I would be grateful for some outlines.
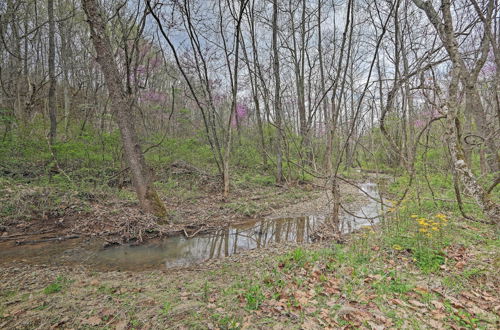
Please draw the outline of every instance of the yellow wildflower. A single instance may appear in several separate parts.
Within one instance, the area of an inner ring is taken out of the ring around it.
[[[419,231],[420,232],[424,233],[428,231],[427,230],[426,228],[420,228]]]
[[[434,216],[442,221],[447,221],[447,216],[445,214],[439,213]]]
[[[396,244],[395,244],[391,247],[395,250],[399,250],[398,251],[403,249],[400,245]]]
[[[431,229],[434,231],[438,231],[439,230],[438,227],[432,227]]]

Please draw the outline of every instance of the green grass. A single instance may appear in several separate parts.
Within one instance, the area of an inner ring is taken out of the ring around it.
[[[250,310],[255,310],[259,308],[265,298],[264,294],[262,292],[260,285],[250,285],[246,290],[244,294],[244,297],[246,301],[246,308]]]
[[[44,288],[43,293],[48,295],[61,292],[64,288],[69,282],[69,280],[62,276],[58,276],[55,281]]]

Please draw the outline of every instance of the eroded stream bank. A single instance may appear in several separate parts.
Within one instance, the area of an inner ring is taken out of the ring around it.
[[[140,271],[150,269],[161,269],[177,267],[189,267],[210,259],[226,257],[242,251],[263,248],[273,244],[292,242],[300,244],[312,242],[312,235],[326,219],[326,215],[310,215],[281,218],[274,218],[258,219],[234,225],[208,233],[196,235],[190,238],[180,235],[160,239],[156,239],[139,246],[125,245],[103,248],[103,241],[98,239],[72,239],[60,242],[45,242],[29,245],[15,246],[15,242],[4,242],[0,244],[0,263],[7,263],[18,262],[32,264],[61,265],[72,266],[85,266],[95,270],[104,271],[122,270],[133,271]],[[340,229],[341,233],[349,233],[363,227],[377,222],[377,219],[369,219],[377,216],[381,205],[374,200],[379,198],[377,185],[370,182],[359,185],[361,189],[373,199],[367,199],[365,203],[354,211],[354,215],[344,214],[341,219]]]

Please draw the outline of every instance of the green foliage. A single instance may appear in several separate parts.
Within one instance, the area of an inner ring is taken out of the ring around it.
[[[163,305],[161,310],[161,314],[164,316],[168,316],[172,309],[172,305],[171,302],[166,301]]]
[[[425,273],[429,273],[437,271],[441,265],[445,263],[445,258],[442,254],[442,252],[437,250],[425,248],[422,248],[415,251],[413,255],[416,260],[416,265]]]
[[[286,270],[297,268],[303,268],[308,264],[313,263],[318,260],[321,256],[330,255],[336,252],[330,249],[324,249],[316,251],[311,251],[301,247],[295,249],[278,258],[279,263],[280,267]]]
[[[69,281],[65,278],[61,276],[58,276],[55,281],[44,288],[43,292],[48,295],[48,294],[52,294],[60,292],[68,282]]]
[[[217,323],[220,329],[229,330],[235,329],[239,329],[240,328],[240,324],[237,320],[237,319],[229,315],[224,315],[217,313],[216,313],[212,315],[212,319]]]
[[[384,221],[383,230],[383,237],[387,247],[392,250],[409,252],[416,266],[425,274],[439,272],[442,265],[445,264],[446,258],[444,251],[452,242],[456,243],[459,238],[453,234],[457,231],[453,219],[458,219],[462,217],[457,205],[454,201],[455,197],[451,175],[447,173],[434,172],[426,174],[424,178],[422,173],[417,173],[414,182],[414,187],[400,204],[396,201],[390,201],[394,207],[390,208],[389,217]],[[398,178],[388,187],[390,192],[397,196],[408,185],[409,179],[403,176]],[[465,244],[474,244],[484,238],[473,231],[465,231],[460,238]],[[482,217],[481,211],[474,202],[462,205],[466,213],[478,218]]]
[[[245,137],[241,136],[239,142],[232,151],[232,158],[235,166],[244,169],[253,169],[257,168],[261,165],[263,161],[260,153],[261,146],[257,144],[258,139],[250,139],[249,137]]]
[[[275,184],[275,180],[274,176],[264,175],[257,173],[245,172],[240,175],[236,176],[235,177],[234,181],[236,185],[243,188],[247,188],[257,186],[271,186]]]
[[[212,152],[209,145],[201,138],[165,138],[162,136],[153,136],[148,144],[157,146],[145,154],[147,162],[156,169],[158,173],[163,173],[168,166],[170,164],[175,161],[183,161],[211,172],[215,171],[216,167]],[[148,148],[146,144],[144,148]]]
[[[372,286],[376,289],[379,294],[393,293],[400,294],[404,294],[410,291],[414,286],[398,277],[392,270],[388,277],[383,277],[381,281],[376,281]]]
[[[244,297],[246,301],[246,308],[250,310],[257,310],[262,303],[264,301],[265,297],[260,286],[261,285],[255,284],[257,285],[252,285],[248,288],[244,294]]]

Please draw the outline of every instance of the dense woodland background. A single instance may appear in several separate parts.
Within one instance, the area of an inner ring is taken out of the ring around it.
[[[393,329],[498,329],[500,300],[500,189],[499,155],[500,113],[500,0],[0,0],[0,328],[39,329],[73,328],[156,329],[176,328],[197,329]]]
[[[417,187],[416,191],[429,194],[428,206],[459,207],[463,216],[476,204],[485,221],[499,222],[499,206],[490,193],[498,192],[498,139],[500,120],[500,5],[497,0],[424,1],[418,0],[372,1],[344,0],[138,1],[7,0],[0,5],[0,99],[2,180],[80,190],[113,189],[133,184],[143,208],[161,216],[166,212],[156,192],[176,183],[169,180],[165,170],[174,162],[183,161],[220,178],[218,191],[229,197],[232,186],[246,180],[266,184],[289,184],[319,179],[338,196],[338,182],[355,167],[376,171],[388,171],[402,177],[401,188]],[[1,212],[10,212],[7,205]]]

